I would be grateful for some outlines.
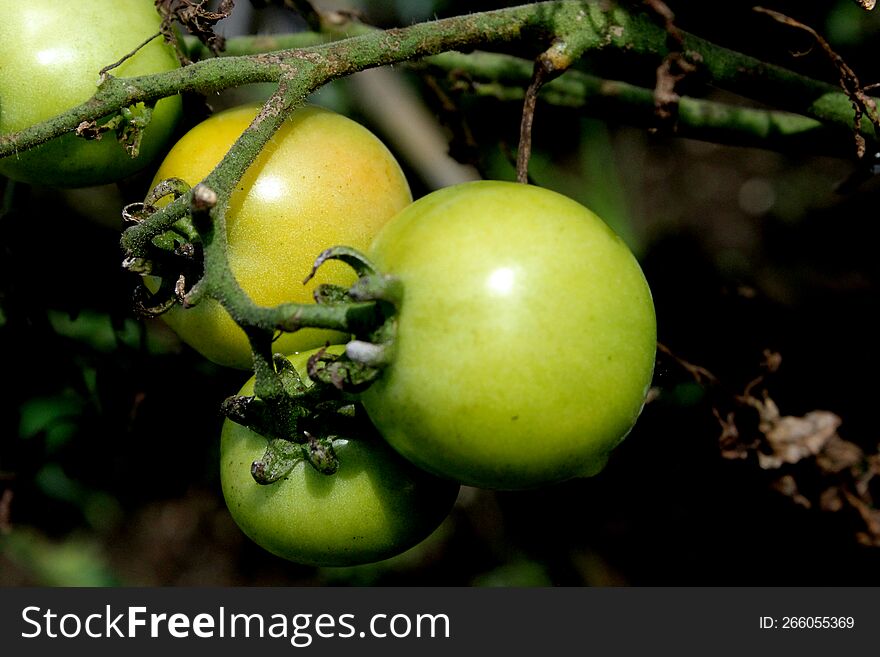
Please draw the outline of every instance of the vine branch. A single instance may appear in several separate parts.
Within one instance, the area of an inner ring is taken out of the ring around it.
[[[311,91],[330,81],[370,67],[381,66],[474,47],[514,47],[544,42],[548,47],[556,35],[577,35],[581,52],[612,51],[663,59],[669,52],[666,30],[646,15],[588,0],[559,0],[449,18],[386,31],[373,30],[331,43],[313,43],[323,37],[295,35],[295,48],[209,59],[182,68],[154,75],[104,81],[92,99],[52,119],[18,132],[0,136],[0,157],[10,156],[73,130],[83,121],[110,114],[138,102],[151,103],[165,96],[191,92],[207,94],[253,82],[278,82],[282,77],[297,78],[304,90]],[[710,43],[695,36],[681,32],[683,48],[701,56],[704,77],[714,85],[760,101],[779,109],[809,116],[825,123],[852,125],[853,111],[847,96],[831,84],[815,80]],[[258,44],[260,49],[284,44],[283,39],[252,38],[248,41],[230,39],[230,52],[246,52]]]
[[[791,112],[753,108],[684,96],[679,99],[676,120],[670,131],[677,136],[724,144],[755,147],[786,152],[803,152],[840,157],[852,157],[851,141],[852,121],[827,122]],[[543,85],[540,96],[548,103],[580,109],[586,115],[648,129],[657,127],[655,90],[621,81],[608,79],[570,69],[564,75]],[[515,56],[484,52],[466,54],[449,52],[427,58],[413,66],[433,73],[448,74],[458,86],[467,84],[467,92],[508,101],[523,101],[525,87],[531,82],[532,62]]]

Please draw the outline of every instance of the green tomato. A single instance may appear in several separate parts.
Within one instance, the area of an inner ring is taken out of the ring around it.
[[[637,261],[622,240],[587,208],[555,192],[516,183],[481,181],[441,189],[411,204],[386,226],[371,247],[371,255],[380,270],[400,278],[405,293],[399,309],[396,345],[392,363],[362,396],[363,405],[384,438],[407,459],[433,473],[479,487],[503,489],[529,488],[599,472],[605,465],[609,452],[626,436],[641,412],[652,377],[656,344],[655,312],[650,291]]]
[[[96,93],[100,69],[117,61],[160,30],[160,18],[151,0],[83,0],[63,2],[58,0],[0,0],[0,134],[18,131],[51,118],[90,99]],[[138,157],[131,158],[112,132],[105,133],[100,140],[88,140],[69,133],[35,148],[0,160],[0,173],[16,180],[62,187],[78,187],[117,181],[142,169],[158,156],[172,133],[181,111],[180,98],[175,96],[159,100],[144,132]],[[173,50],[159,36],[110,73],[116,77],[130,77],[167,71],[179,66]]]
[[[393,451],[377,436],[354,440],[337,439],[333,444],[340,468],[332,475],[321,474],[306,462],[300,461],[286,477],[267,485],[257,484],[250,474],[251,462],[262,457],[267,445],[266,438],[227,419],[223,425],[221,443],[221,484],[226,503],[235,521],[248,537],[272,554],[303,564],[323,566],[348,566],[378,561],[401,553],[427,537],[449,513],[457,496],[458,484],[442,480],[416,468]],[[289,357],[295,368],[304,377],[307,360],[314,350]],[[240,395],[253,395],[253,378],[241,390]],[[339,353],[342,347],[331,347],[331,352]]]
[[[317,255],[325,248],[341,243],[365,250],[381,227],[412,200],[408,183],[398,163],[380,140],[363,126],[337,113],[317,107],[303,107],[292,113],[252,164],[230,198],[226,217],[229,265],[241,287],[258,305],[271,306],[287,302],[310,304],[316,283],[302,284]],[[260,110],[257,105],[248,105],[217,113],[185,134],[165,157],[153,182],[177,176],[194,186],[210,173]],[[183,341],[217,364],[245,369],[253,364],[248,338],[217,301],[208,298],[192,308],[175,307],[162,316]],[[347,335],[319,329],[304,329],[281,335],[274,345],[275,352],[292,353],[347,339]],[[335,261],[322,270],[322,282],[346,286],[356,279],[348,268]]]

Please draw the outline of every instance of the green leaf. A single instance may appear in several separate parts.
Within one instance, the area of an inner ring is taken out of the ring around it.
[[[25,401],[20,408],[19,436],[23,438],[32,438],[40,434],[52,431],[61,432],[53,437],[59,439],[66,434],[66,429],[59,429],[73,423],[73,419],[81,415],[85,404],[83,399],[71,392],[66,392],[54,396],[38,397]]]

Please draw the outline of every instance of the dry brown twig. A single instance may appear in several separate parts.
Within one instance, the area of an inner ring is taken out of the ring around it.
[[[875,100],[866,93],[866,89],[871,88],[874,84],[867,87],[862,86],[855,72],[846,62],[815,29],[807,25],[776,11],[762,7],[754,7],[754,11],[767,15],[778,22],[806,32],[810,34],[838,71],[839,85],[851,101],[854,112],[854,133],[857,157],[862,160],[866,152],[866,142],[861,125],[863,116],[867,116],[877,131],[880,131],[880,116]],[[876,0],[858,0],[865,9],[873,9]]]
[[[697,383],[704,386],[708,384],[713,385],[719,384],[716,376],[706,368],[692,363],[682,358],[676,354],[668,347],[662,343],[658,342],[657,347],[658,351],[674,360],[678,365],[692,376]]]
[[[517,181],[524,184],[528,184],[528,164],[530,159],[532,147],[532,132],[538,92],[547,80],[548,76],[546,67],[539,60],[535,66],[533,77],[525,92],[516,161]]]
[[[532,146],[532,130],[538,94],[541,88],[548,82],[562,75],[572,64],[575,56],[564,39],[557,39],[550,47],[536,58],[531,81],[525,92],[516,162],[517,178],[518,182],[525,184],[529,182],[528,169]]]
[[[666,124],[674,121],[678,113],[678,107],[681,97],[675,89],[685,78],[698,70],[699,58],[697,54],[686,50],[682,33],[675,24],[675,15],[662,0],[643,0],[644,4],[662,20],[671,45],[670,52],[666,55],[657,69],[654,93],[656,115],[661,122]]]

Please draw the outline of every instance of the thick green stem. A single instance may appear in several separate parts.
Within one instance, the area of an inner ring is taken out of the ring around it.
[[[790,152],[806,152],[850,158],[854,154],[851,117],[841,116],[841,121],[827,122],[790,112],[752,108],[693,98],[681,97],[674,129],[676,136],[705,140],[710,142],[762,148]],[[593,117],[648,128],[658,127],[654,90],[615,80],[609,80],[573,70],[543,86],[540,97],[552,104],[574,107]],[[506,55],[483,52],[468,54],[449,52],[428,58],[419,66],[433,72],[448,73],[466,77],[473,93],[505,100],[523,100],[525,85],[529,84],[533,66],[528,60]]]
[[[691,35],[685,35],[685,44],[699,54],[704,69],[703,75],[711,84],[781,109],[761,109],[686,97],[681,98],[675,129],[676,135],[719,143],[749,146],[789,152],[803,152],[852,158],[855,153],[852,138],[854,114],[849,99],[834,86],[714,45]],[[657,127],[654,91],[618,80],[609,80],[572,70],[544,87],[542,97],[550,103],[580,107],[592,116],[626,122],[645,128]],[[499,53],[448,51],[419,60],[414,66],[465,74],[477,83],[475,93],[520,101],[533,72],[533,61]],[[236,37],[227,42],[227,55],[241,55],[306,46],[328,40],[327,34],[298,33],[268,37]],[[665,34],[649,24],[629,25],[631,47],[617,43],[621,54],[632,51],[658,59],[667,53]],[[336,26],[332,32],[338,37],[353,33],[361,35],[373,32],[371,28],[357,24],[347,27]]]
[[[520,41],[538,37],[536,30],[548,36],[558,32],[562,24],[574,20],[572,13],[579,13],[580,2],[569,1],[542,3],[418,24],[407,28],[373,32],[341,41],[304,48],[238,57],[208,59],[170,72],[132,78],[109,78],[90,100],[52,119],[21,131],[0,136],[0,157],[11,155],[72,131],[83,121],[110,114],[135,103],[153,101],[183,92],[198,92],[207,94],[248,83],[278,81],[283,78],[300,80],[301,86],[314,89],[329,81],[367,68],[400,62],[453,49]]]
[[[668,54],[666,30],[649,17],[602,2],[579,0],[560,0],[461,16],[385,31],[372,31],[335,42],[273,52],[205,60],[179,70],[138,78],[109,79],[91,100],[55,118],[22,131],[0,136],[0,157],[8,156],[75,129],[83,121],[107,115],[133,104],[183,92],[211,93],[246,83],[308,78],[303,86],[314,89],[331,80],[368,68],[411,60],[452,50],[480,47],[545,49],[554,37],[562,35],[580,51],[614,51],[623,57],[634,54],[657,59]],[[703,75],[709,83],[757,100],[774,107],[838,124],[852,123],[853,113],[848,97],[831,84],[819,82],[710,43],[693,35],[683,34],[683,46],[700,58]],[[312,38],[297,36],[298,44]],[[277,36],[267,47],[281,43]],[[231,48],[236,52],[238,42],[231,40]],[[261,42],[252,38],[248,48]]]

